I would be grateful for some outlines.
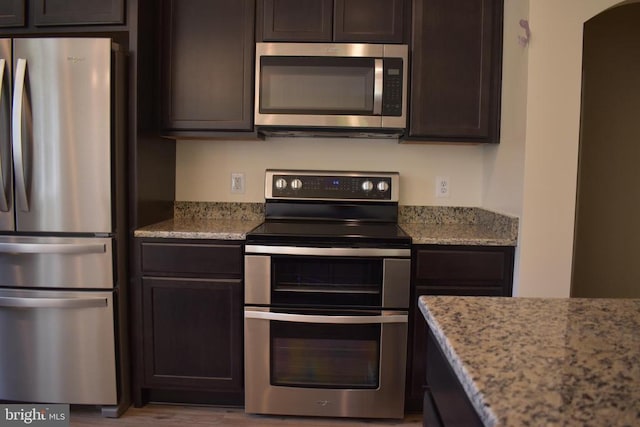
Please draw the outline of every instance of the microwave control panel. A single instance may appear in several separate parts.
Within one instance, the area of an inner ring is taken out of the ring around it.
[[[384,116],[402,116],[402,111],[403,101],[402,96],[403,90],[403,62],[402,58],[384,58],[383,63],[383,81],[382,114]]]

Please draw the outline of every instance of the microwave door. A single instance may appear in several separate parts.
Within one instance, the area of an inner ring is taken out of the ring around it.
[[[10,126],[11,94],[11,63],[11,43],[10,39],[0,39],[0,231],[14,231],[15,225],[13,206],[13,179]]]
[[[320,126],[347,127],[380,127],[381,123],[383,75],[382,59],[355,57],[301,57],[272,56],[260,58],[256,110],[256,125]]]

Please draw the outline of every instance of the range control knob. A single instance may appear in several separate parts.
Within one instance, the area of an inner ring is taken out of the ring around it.
[[[279,190],[284,190],[287,186],[287,181],[283,178],[278,178],[275,182],[275,188]]]
[[[302,188],[303,184],[301,180],[297,178],[296,178],[292,180],[291,184],[291,188],[295,190],[298,190]]]
[[[385,181],[379,181],[377,185],[377,187],[378,191],[382,192],[386,192],[389,188],[389,184]]]
[[[371,191],[374,187],[373,183],[371,181],[367,180],[362,183],[362,187],[361,185],[363,191],[367,192]]]

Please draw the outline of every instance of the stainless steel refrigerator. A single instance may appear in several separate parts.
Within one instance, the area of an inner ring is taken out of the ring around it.
[[[118,175],[124,172],[122,133],[123,55],[109,38],[0,39],[0,309],[0,400],[32,402],[103,405],[103,415],[117,416],[124,397],[126,374],[121,333],[124,329],[123,304],[125,275],[123,221],[124,179]]]

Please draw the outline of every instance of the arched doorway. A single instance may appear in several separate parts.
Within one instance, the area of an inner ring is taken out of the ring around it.
[[[640,3],[632,3],[607,10],[586,22],[584,28],[583,81],[580,142],[574,249],[571,291],[571,297],[640,297],[640,187],[640,24]]]

